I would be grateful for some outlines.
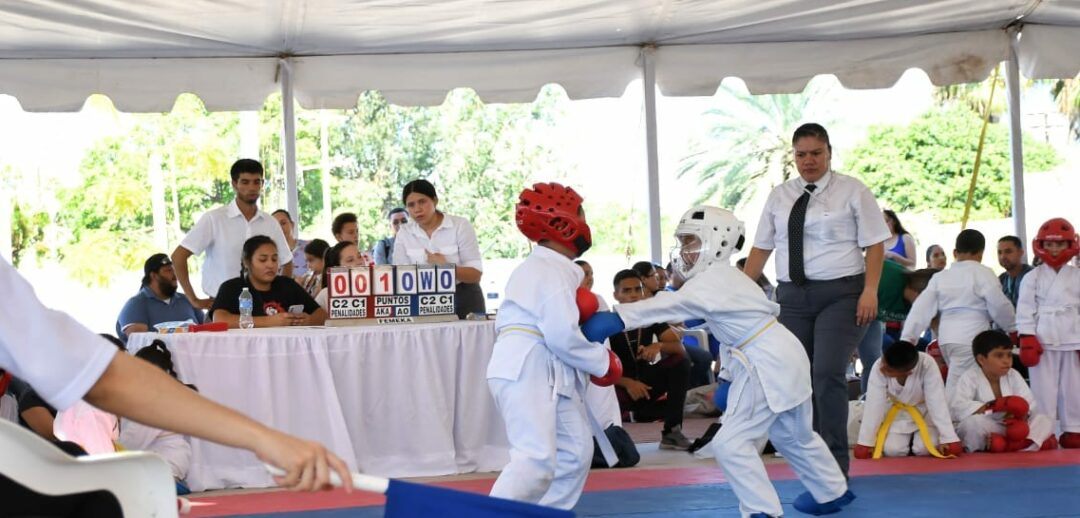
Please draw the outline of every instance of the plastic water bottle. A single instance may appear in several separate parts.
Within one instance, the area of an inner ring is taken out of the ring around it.
[[[242,329],[250,329],[254,327],[254,322],[252,313],[253,309],[253,298],[247,287],[244,287],[239,297],[239,312],[240,310],[239,327]]]

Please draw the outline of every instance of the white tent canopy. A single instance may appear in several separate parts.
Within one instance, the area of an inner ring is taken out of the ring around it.
[[[642,74],[641,47],[655,46],[656,83],[666,95],[712,95],[723,77],[740,76],[754,93],[799,92],[814,75],[833,72],[847,87],[886,87],[909,68],[922,68],[937,85],[984,79],[994,65],[1006,59],[1009,40],[1004,28],[1019,21],[1025,28],[1019,50],[1020,68],[1030,77],[1072,77],[1080,67],[1080,4],[1065,0],[846,0],[697,0],[411,0],[407,1],[307,0],[207,0],[169,1],[85,0],[69,2],[27,0],[0,3],[0,92],[16,96],[26,111],[77,111],[90,93],[106,94],[125,111],[168,111],[180,92],[196,93],[212,110],[255,109],[278,87],[280,57],[292,61],[296,99],[309,109],[353,107],[359,92],[376,89],[398,104],[437,104],[454,87],[473,87],[487,102],[531,101],[544,84],[559,83],[573,99],[621,95],[628,83]]]
[[[487,102],[530,102],[544,84],[559,83],[571,98],[619,96],[631,80],[644,77],[652,257],[660,258],[655,86],[665,95],[712,95],[725,77],[740,77],[754,93],[800,92],[814,75],[834,74],[849,88],[889,87],[909,68],[920,68],[938,85],[982,80],[999,62],[1007,61],[1013,150],[1014,214],[1018,235],[1024,236],[1022,165],[1019,132],[1018,70],[1035,79],[1072,77],[1080,68],[1080,2],[1073,0],[275,0],[145,0],[137,3],[126,0],[23,0],[0,2],[0,93],[14,95],[28,111],[77,111],[90,94],[105,94],[123,111],[169,111],[180,92],[196,93],[210,110],[257,110],[272,91],[282,91],[288,208],[297,211],[293,98],[306,108],[351,108],[362,91],[379,90],[391,102],[408,105],[441,103],[449,89],[470,86]]]

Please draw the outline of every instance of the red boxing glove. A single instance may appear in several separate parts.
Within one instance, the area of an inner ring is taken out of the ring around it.
[[[1022,364],[1028,367],[1036,366],[1039,362],[1043,349],[1037,337],[1033,335],[1021,335],[1019,339],[1020,349],[1020,359]]]
[[[1016,419],[1006,419],[1004,423],[1005,425],[1005,437],[1010,441],[1022,441],[1027,438],[1030,432],[1029,426],[1026,420]]]
[[[575,300],[579,313],[579,325],[583,324],[597,312],[599,308],[599,301],[596,295],[588,289],[578,286],[575,296]]]
[[[609,356],[609,367],[607,373],[601,378],[590,374],[590,380],[595,384],[602,387],[611,386],[622,377],[623,369],[621,362],[616,354],[612,350],[608,350]]]
[[[853,451],[853,456],[857,459],[871,459],[873,452],[873,447],[860,444],[856,444]]]
[[[0,396],[4,395],[13,377],[12,373],[4,371],[0,378]]]
[[[991,404],[990,409],[993,412],[1003,412],[1009,415],[1014,419],[1022,420],[1026,418],[1030,409],[1028,402],[1023,398],[1019,396],[1006,396],[997,399]]]
[[[1019,345],[1019,335],[1017,331],[1013,331],[1009,333],[1008,334],[1008,335],[1011,341],[1014,345]]]
[[[963,451],[963,447],[961,441],[943,444],[939,446],[939,452],[943,455],[949,455],[958,456],[962,455]]]

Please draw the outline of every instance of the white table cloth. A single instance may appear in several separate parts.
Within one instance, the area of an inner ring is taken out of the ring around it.
[[[324,444],[359,472],[388,477],[432,476],[501,469],[509,459],[504,427],[488,389],[485,374],[495,339],[494,321],[339,328],[282,328],[162,335],[151,333],[134,334],[128,341],[132,353],[159,337],[169,345],[178,374],[184,382],[194,384],[204,396],[238,410],[270,426]],[[274,483],[253,453],[192,438],[192,464],[187,481],[193,491],[232,487],[268,487]]]

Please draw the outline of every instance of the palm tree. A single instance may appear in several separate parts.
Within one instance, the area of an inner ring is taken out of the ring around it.
[[[1007,109],[1006,85],[1004,75],[995,73],[985,80],[978,82],[955,84],[934,88],[934,99],[940,106],[959,105],[964,106],[980,116],[984,115],[988,102],[991,102],[991,120],[996,122]],[[992,82],[994,86],[994,98],[990,99]],[[1030,87],[1030,83],[1023,86],[1025,88]]]
[[[705,202],[720,192],[719,204],[726,207],[735,207],[751,198],[763,178],[769,189],[787,180],[796,172],[790,150],[790,136],[797,124],[803,121],[811,103],[822,99],[817,90],[800,94],[774,95],[753,95],[735,90],[725,85],[720,88],[716,97],[719,106],[702,113],[711,122],[705,138],[695,143],[688,154],[681,159],[677,175],[681,178],[687,175],[696,175],[702,189],[695,203]]]
[[[1074,139],[1080,140],[1080,74],[1074,78],[1070,79],[1059,80],[1055,82],[1051,89],[1051,93],[1058,105],[1059,110],[1066,115],[1069,121],[1070,131]]]

